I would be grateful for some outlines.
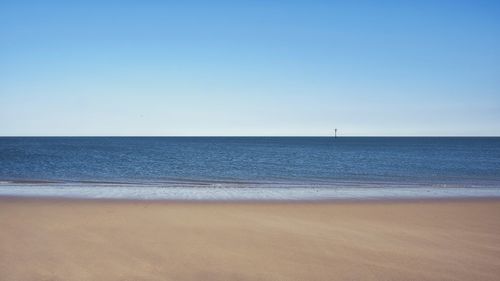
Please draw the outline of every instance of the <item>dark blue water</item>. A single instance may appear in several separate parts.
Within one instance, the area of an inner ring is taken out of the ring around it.
[[[166,182],[170,181],[231,182],[280,182],[323,183],[346,182],[388,182],[441,184],[446,183],[491,184],[496,185],[500,184],[500,138],[454,138],[416,137],[412,138],[388,137],[342,137],[337,139],[322,137],[52,137],[48,138],[38,137],[27,138],[8,137],[0,139],[0,181],[51,181],[74,182],[90,181],[103,182]]]

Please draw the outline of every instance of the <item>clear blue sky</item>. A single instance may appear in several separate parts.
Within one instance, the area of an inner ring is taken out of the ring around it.
[[[43,1],[0,1],[0,135],[330,135],[336,126],[343,135],[500,135],[500,1],[300,1]]]

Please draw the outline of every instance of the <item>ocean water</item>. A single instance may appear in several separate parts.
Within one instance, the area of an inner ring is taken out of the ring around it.
[[[461,137],[215,137],[2,137],[0,141],[0,195],[33,196],[52,196],[100,198],[173,199],[204,199],[208,200],[243,199],[321,199],[411,197],[483,197],[500,196],[500,138]]]

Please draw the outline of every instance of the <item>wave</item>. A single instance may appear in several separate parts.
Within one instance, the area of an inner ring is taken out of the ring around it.
[[[268,188],[277,187],[284,187],[288,188],[301,187],[342,187],[346,188],[353,187],[374,187],[397,188],[412,187],[500,187],[500,181],[496,180],[467,180],[415,181],[363,180],[322,180],[318,179],[296,180],[251,180],[213,179],[191,179],[173,178],[175,179],[153,180],[78,180],[54,179],[0,179],[0,185],[78,185],[101,186],[136,186],[177,187],[242,187],[246,188],[255,187],[264,187]]]
[[[181,200],[303,200],[332,200],[359,199],[452,198],[471,198],[500,197],[500,186],[497,182],[449,183],[419,183],[385,182],[338,181],[310,182],[274,181],[245,181],[173,179],[171,180],[149,182],[115,181],[72,181],[40,180],[0,180],[0,196],[57,197],[97,199]]]

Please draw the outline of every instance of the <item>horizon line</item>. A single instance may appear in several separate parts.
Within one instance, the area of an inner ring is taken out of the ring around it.
[[[253,137],[296,137],[313,138],[324,137],[335,138],[335,135],[330,135],[0,135],[0,138],[4,138],[27,137],[25,138],[34,137],[66,137],[70,138],[72,137],[76,138],[81,137],[125,137],[150,138],[157,137],[193,137],[193,138],[197,137],[201,138],[208,137],[221,137],[219,138],[227,137],[231,138],[242,137],[252,138]],[[492,138],[496,138],[500,137],[500,135],[337,135],[337,138],[350,137],[405,137],[409,138],[416,137],[414,138],[420,137],[453,138],[453,137],[472,138],[477,137]]]

